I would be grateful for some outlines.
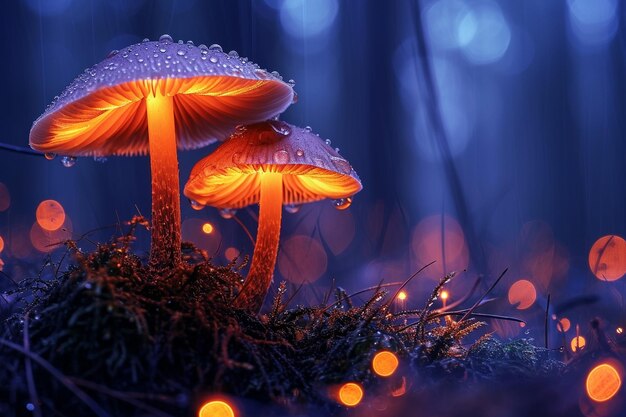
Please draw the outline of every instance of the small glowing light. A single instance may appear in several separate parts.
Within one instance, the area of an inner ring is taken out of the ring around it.
[[[66,215],[63,206],[58,202],[54,200],[44,200],[37,206],[36,215],[37,222],[41,228],[47,231],[56,231],[64,224]]]
[[[210,234],[213,232],[214,228],[212,224],[208,222],[207,222],[202,225],[202,231],[206,234]]]
[[[618,327],[617,329],[616,327],[616,332],[617,334],[621,334],[623,333],[623,329],[622,327]]]
[[[566,332],[570,329],[571,325],[571,324],[570,320],[566,318],[563,318],[559,320],[557,324],[557,329],[561,332]]]
[[[621,384],[621,379],[619,373],[615,368],[615,367],[607,363],[603,363],[593,368],[589,373],[586,380],[586,388],[588,396],[594,401],[599,402],[604,402],[609,400],[619,391]]]
[[[389,351],[379,351],[374,357],[372,361],[372,368],[376,374],[382,377],[387,377],[391,376],[395,372],[399,365],[399,361],[396,355]]]
[[[443,290],[440,295],[440,298],[445,301],[446,300],[449,298],[449,292],[445,290]]]
[[[586,343],[585,337],[581,336],[577,336],[572,339],[571,344],[571,349],[574,353],[575,352],[580,349],[581,350],[585,347]]]
[[[397,296],[398,300],[399,300],[403,301],[407,299],[407,293],[403,290],[399,292]]]
[[[235,417],[235,413],[232,407],[227,403],[223,401],[218,400],[214,400],[206,403],[202,406],[198,413],[198,417]]]
[[[353,407],[357,406],[361,401],[364,395],[363,390],[359,384],[351,382],[349,383],[343,384],[339,390],[339,399],[342,404],[346,406]]]
[[[508,299],[510,304],[515,305],[517,309],[522,310],[527,309],[533,305],[536,299],[536,291],[535,287],[532,282],[523,279],[517,281],[511,285],[508,294]]]
[[[4,241],[2,237],[0,235],[0,254],[3,251],[4,247]]]

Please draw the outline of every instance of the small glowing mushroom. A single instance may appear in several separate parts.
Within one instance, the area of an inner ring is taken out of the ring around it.
[[[351,165],[324,141],[311,132],[310,128],[299,128],[280,121],[269,121],[239,128],[235,133],[211,154],[196,164],[184,189],[185,196],[201,205],[207,205],[230,210],[247,206],[254,203],[260,204],[257,238],[249,274],[236,301],[237,306],[256,312],[260,309],[270,286],[275,265],[281,227],[282,205],[293,206],[326,198],[335,199],[335,208],[344,209],[352,195],[361,190],[362,185]]]
[[[196,46],[191,42],[173,42],[169,35],[163,35],[159,41],[145,41],[111,53],[105,60],[88,69],[71,83],[34,123],[30,133],[30,146],[49,155],[56,153],[73,157],[79,156],[136,155],[150,153],[152,181],[152,232],[151,265],[169,268],[181,262],[180,203],[177,149],[194,149],[227,138],[238,124],[258,122],[277,115],[292,103],[295,93],[290,85],[233,52],[226,55],[218,45]]]

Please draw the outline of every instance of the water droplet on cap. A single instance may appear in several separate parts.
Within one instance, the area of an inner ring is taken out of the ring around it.
[[[330,146],[332,142],[331,141],[330,139],[326,139],[325,142],[326,144]]]
[[[61,162],[64,167],[69,168],[74,166],[77,160],[77,158],[72,156],[64,156],[61,158]]]
[[[286,204],[284,207],[287,212],[291,214],[294,214],[299,212],[302,206],[302,204]]]
[[[111,50],[107,56],[107,58],[113,57],[114,56],[118,54],[120,52],[117,50],[112,50],[112,52]]]
[[[56,153],[45,153],[44,156],[47,160],[52,160],[57,156]]]
[[[219,62],[218,61],[218,58],[216,56],[212,56],[209,58],[210,62],[215,63]]]
[[[228,54],[229,56],[237,58],[238,56],[239,58],[239,54],[234,50],[231,50]]]
[[[222,52],[223,50],[221,46],[222,45],[217,44],[213,44],[209,46],[209,49],[212,50]]]
[[[299,157],[303,157],[304,155],[304,151],[302,149],[298,149],[296,152],[296,155]]]
[[[186,51],[181,49],[182,50],[178,50],[177,53],[178,56],[184,56],[186,53]]]
[[[236,209],[228,208],[222,208],[224,209],[220,209],[219,212],[220,216],[225,219],[231,219],[235,216],[236,212]]]
[[[306,126],[304,129],[305,133],[306,131],[307,133],[312,131],[312,128],[310,126]]]
[[[352,197],[345,197],[347,198],[342,198],[334,200],[333,201],[332,203],[334,207],[338,210],[345,210],[351,206],[352,202]]]
[[[149,38],[145,38],[141,41],[144,43],[148,42],[151,40]]]
[[[279,150],[274,153],[273,158],[275,162],[281,164],[285,164],[289,162],[289,155],[287,151],[283,150]]]
[[[295,82],[293,79],[289,79],[291,80],[288,80],[287,84],[292,87],[294,87],[296,83]]]
[[[160,36],[159,41],[162,42],[173,42],[173,38],[169,35],[168,34],[164,34]]]

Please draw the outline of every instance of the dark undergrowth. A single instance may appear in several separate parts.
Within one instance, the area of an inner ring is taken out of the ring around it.
[[[129,233],[91,253],[82,253],[73,242],[65,243],[74,256],[73,266],[53,280],[25,279],[9,295],[14,299],[1,327],[0,350],[0,416],[194,416],[204,399],[218,392],[256,404],[255,415],[332,415],[344,412],[335,399],[332,388],[345,381],[359,381],[369,392],[419,402],[444,386],[449,394],[461,397],[473,391],[471,387],[486,383],[502,390],[503,381],[533,384],[537,381],[562,381],[563,363],[552,359],[549,351],[534,346],[529,340],[503,342],[475,332],[484,324],[475,310],[480,300],[468,308],[444,311],[431,307],[440,290],[454,275],[445,277],[421,309],[396,313],[390,305],[395,295],[382,286],[371,289],[372,297],[362,305],[352,305],[351,297],[340,288],[328,294],[327,300],[319,306],[291,306],[283,284],[267,313],[257,317],[231,307],[243,280],[240,271],[246,260],[235,261],[225,266],[213,266],[205,253],[188,244],[184,249],[185,263],[177,270],[157,274],[130,251],[134,228],[146,222],[138,217],[131,222]],[[381,349],[391,350],[401,358],[402,366],[396,377],[386,379],[376,378],[371,371],[371,357]],[[386,405],[379,415],[393,415],[394,406]],[[426,407],[436,410],[436,401]]]

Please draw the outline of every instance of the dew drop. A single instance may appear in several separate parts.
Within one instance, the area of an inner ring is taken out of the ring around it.
[[[310,126],[306,126],[304,129],[304,131],[308,133],[312,131],[312,128]]]
[[[177,55],[180,56],[184,56],[186,53],[186,51],[181,49],[177,51]]]
[[[289,162],[289,155],[287,151],[283,150],[279,150],[275,152],[273,156],[273,160],[277,163],[281,164],[285,164]]]
[[[45,159],[50,160],[52,160],[57,156],[56,153],[45,153],[44,155]]]
[[[292,87],[294,87],[296,83],[295,82],[293,79],[289,79],[291,80],[288,80],[287,84]]]
[[[151,40],[149,38],[145,38],[141,41],[144,43],[148,42]]]
[[[330,139],[326,139],[325,142],[326,144],[330,146],[332,142],[331,141]]]
[[[220,209],[219,212],[220,216],[225,219],[231,219],[235,216],[236,212],[236,209],[228,208],[222,208],[224,209]]]
[[[113,57],[114,56],[118,54],[120,52],[117,50],[112,50],[112,52],[111,50],[107,56],[107,58]]]
[[[232,162],[236,164],[240,164],[242,158],[241,153],[236,152],[238,153],[234,153],[232,157]]]
[[[297,149],[296,154],[299,157],[303,157],[304,155],[304,151],[301,149]]]
[[[239,55],[235,50],[231,50],[228,54],[229,56],[237,58],[239,57]]]
[[[194,200],[190,200],[190,204],[193,209],[198,211],[204,209],[205,207],[205,205],[204,205],[199,202]]]
[[[173,40],[171,36],[167,34],[164,34],[160,36],[159,41],[162,42],[173,42]]]
[[[77,160],[77,158],[72,156],[64,156],[61,158],[61,162],[64,167],[69,168],[74,166]]]
[[[188,40],[187,43],[187,45],[192,46],[194,46],[194,42],[192,40]]]
[[[352,198],[350,197],[345,197],[347,198],[342,198],[334,200],[333,201],[332,203],[334,207],[338,210],[345,210],[351,206],[352,202]]]
[[[212,56],[209,58],[210,62],[215,63],[219,62],[218,61],[218,58],[216,56]]]
[[[352,169],[351,166],[348,161],[342,158],[332,157],[331,156],[331,160],[335,166],[339,171],[344,173],[349,175]]]
[[[291,213],[289,214],[294,214],[299,212],[302,206],[302,204],[286,204],[284,207],[286,212]]]
[[[222,45],[217,44],[213,44],[209,46],[209,49],[212,50],[222,52],[223,50],[221,46]]]

